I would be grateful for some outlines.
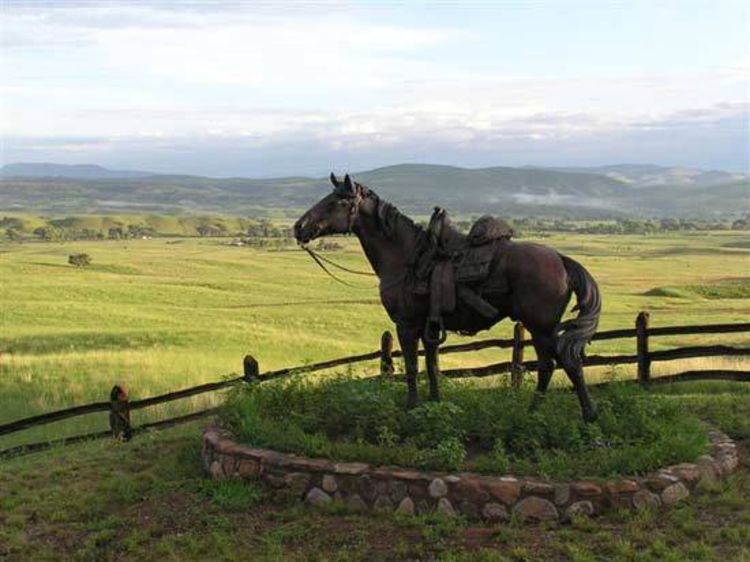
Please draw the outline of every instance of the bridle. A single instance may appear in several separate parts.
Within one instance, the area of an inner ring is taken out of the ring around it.
[[[352,198],[352,201],[350,206],[348,219],[347,234],[354,234],[353,229],[356,221],[359,217],[361,203],[366,199],[366,187],[362,186],[361,184],[355,183],[355,194]]]
[[[343,271],[353,274],[367,276],[376,276],[375,273],[352,269],[337,263],[314,251],[305,244],[300,247],[306,251],[322,270],[334,280],[348,287],[359,289],[369,289],[372,287],[360,287],[347,282],[341,279],[331,272],[326,266],[324,262]],[[350,235],[354,233],[354,226],[359,216],[361,203],[366,197],[366,188],[360,184],[356,184],[355,194],[352,199],[348,214],[348,221],[346,233]]]

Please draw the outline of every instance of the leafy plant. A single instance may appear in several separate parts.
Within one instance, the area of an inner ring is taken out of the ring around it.
[[[462,465],[466,456],[466,450],[460,440],[455,437],[450,437],[441,441],[433,448],[421,449],[416,456],[416,463],[420,468],[440,470],[458,470]]]
[[[448,401],[442,402],[429,402],[408,411],[405,431],[409,438],[419,447],[428,447],[450,441],[459,441],[464,437],[465,433],[462,423],[464,412],[462,408],[456,404]]]
[[[405,396],[403,383],[390,379],[358,379],[348,375],[312,382],[300,379],[270,382],[237,391],[230,399],[224,420],[249,443],[304,454],[344,460],[362,460],[375,463],[409,465],[440,470],[469,468],[486,473],[531,473],[554,477],[605,476],[642,473],[670,463],[692,460],[706,450],[705,431],[698,420],[673,400],[614,382],[593,392],[600,416],[597,424],[583,424],[577,399],[571,392],[550,391],[536,411],[528,411],[533,392],[531,385],[516,390],[505,386],[487,388],[477,384],[442,381],[447,400],[439,403],[427,402],[407,412],[403,407]]]

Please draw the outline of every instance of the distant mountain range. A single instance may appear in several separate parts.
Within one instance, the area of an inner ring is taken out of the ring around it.
[[[98,165],[86,164],[71,165],[50,163],[14,163],[0,167],[0,177],[27,177],[81,179],[85,180],[108,179],[123,179],[142,178],[157,175],[156,173],[128,170],[111,170]]]
[[[477,169],[421,164],[400,164],[352,174],[354,178],[410,213],[427,214],[433,205],[440,205],[456,213],[473,214],[488,212],[509,216],[523,215],[589,217],[639,216],[701,216],[736,215],[750,212],[750,181],[746,174],[641,164],[625,164],[586,168],[496,167]],[[300,209],[308,206],[325,194],[328,184],[325,178],[292,177],[267,179],[222,178],[170,175],[128,170],[111,170],[93,165],[19,163],[7,165],[0,169],[0,209],[7,211],[62,213],[87,213],[120,212],[252,214],[260,209]]]
[[[650,164],[620,164],[585,168],[557,168],[562,171],[574,171],[599,174],[630,184],[635,187],[649,187],[667,185],[683,185],[705,187],[749,179],[746,174],[728,172],[717,170],[703,170],[695,168],[681,167],[666,167]]]

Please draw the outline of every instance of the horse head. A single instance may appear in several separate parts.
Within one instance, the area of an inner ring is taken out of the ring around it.
[[[367,194],[367,188],[351,180],[348,174],[340,182],[332,172],[329,179],[333,185],[333,192],[325,196],[301,216],[294,226],[294,235],[299,243],[306,244],[315,239],[327,235],[336,234],[351,233],[356,225],[361,205]]]

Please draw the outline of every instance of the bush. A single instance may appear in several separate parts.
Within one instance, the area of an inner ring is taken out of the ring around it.
[[[465,434],[461,419],[464,413],[461,407],[451,402],[446,401],[442,402],[427,402],[407,412],[407,422],[404,433],[419,447],[430,447],[442,443],[452,441],[460,442]]]
[[[421,468],[439,470],[458,470],[462,465],[466,456],[466,450],[460,440],[455,437],[449,437],[439,442],[432,448],[420,449],[416,456],[416,464]]]
[[[425,403],[407,412],[404,408],[406,389],[402,381],[379,378],[357,379],[341,376],[313,382],[300,378],[267,382],[234,391],[225,414],[225,423],[252,445],[327,458],[404,465],[441,470],[473,470],[486,473],[530,473],[553,477],[590,477],[643,473],[671,463],[694,460],[707,449],[706,436],[700,421],[682,411],[676,402],[629,385],[614,384],[591,390],[600,413],[596,424],[583,424],[577,399],[573,393],[551,390],[537,411],[528,412],[533,390],[531,386],[515,389],[505,386],[490,387],[474,382],[441,381],[447,401]]]
[[[77,267],[82,267],[90,265],[91,259],[89,255],[84,253],[79,254],[75,254],[69,255],[68,259],[68,263]]]

